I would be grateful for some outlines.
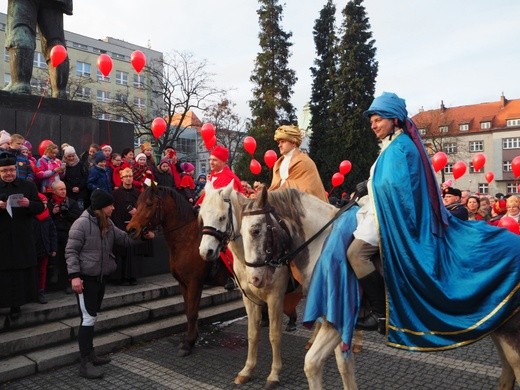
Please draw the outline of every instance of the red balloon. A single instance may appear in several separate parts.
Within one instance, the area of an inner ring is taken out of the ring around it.
[[[342,175],[346,175],[351,171],[352,165],[350,161],[348,160],[344,160],[340,163],[339,167],[339,171]]]
[[[217,141],[216,135],[213,135],[211,139],[203,140],[208,151],[209,151],[216,145]]]
[[[67,52],[66,48],[62,45],[57,45],[51,48],[50,55],[51,63],[53,67],[56,67],[63,63],[67,57]]]
[[[273,167],[278,157],[275,151],[273,150],[267,150],[264,155],[264,161],[267,167],[270,169]]]
[[[492,182],[494,179],[494,173],[491,171],[488,172],[484,174],[485,178],[488,183],[488,184]]]
[[[511,232],[520,235],[520,226],[518,222],[513,218],[508,216],[503,216],[499,221],[497,225],[499,227],[505,228]]]
[[[166,121],[162,118],[158,117],[153,120],[151,127],[152,132],[153,136],[157,139],[163,135],[165,133],[167,124],[166,125]]]
[[[146,63],[146,58],[144,53],[139,50],[135,50],[131,55],[131,63],[135,71],[139,74],[141,70],[142,70]]]
[[[258,175],[261,171],[261,165],[256,159],[252,159],[250,165],[250,170],[253,174]]]
[[[215,128],[212,123],[207,123],[202,126],[200,131],[202,139],[206,144],[216,135]]]
[[[337,187],[344,183],[344,175],[339,172],[338,172],[334,174],[333,175],[331,180],[333,187]]]
[[[44,153],[47,146],[53,143],[52,141],[47,139],[48,140],[43,140],[39,145],[38,150],[40,155],[43,156]]]
[[[448,156],[443,152],[437,152],[432,158],[432,164],[435,171],[436,172],[437,172],[445,167],[448,161]]]
[[[106,77],[110,74],[110,73],[112,69],[112,60],[110,56],[106,54],[102,54],[98,57],[97,64],[98,68],[105,78]]]
[[[256,141],[253,137],[249,136],[247,136],[244,138],[243,145],[244,143],[244,148],[249,154],[253,155],[256,149]]]
[[[520,156],[516,156],[512,161],[512,170],[514,174],[515,178],[516,178],[520,176]]]
[[[454,178],[455,180],[461,177],[465,174],[467,167],[465,163],[461,161],[459,161],[454,164],[452,169]]]
[[[472,160],[473,166],[475,171],[479,171],[480,169],[484,167],[486,160],[485,154],[479,153],[475,155]]]

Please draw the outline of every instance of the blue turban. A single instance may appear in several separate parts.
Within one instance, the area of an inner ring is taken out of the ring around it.
[[[404,122],[408,115],[406,108],[406,104],[404,99],[398,97],[395,93],[384,92],[381,96],[375,98],[368,110],[364,112],[364,116],[369,117],[375,114],[387,119],[396,118]]]

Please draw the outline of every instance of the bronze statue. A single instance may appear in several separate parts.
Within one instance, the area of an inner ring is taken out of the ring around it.
[[[6,39],[6,47],[9,51],[10,61],[11,82],[4,89],[14,93],[31,94],[31,82],[34,53],[36,46],[36,27],[38,27],[41,43],[41,48],[49,69],[49,75],[53,97],[67,99],[66,90],[69,72],[69,62],[68,58],[57,67],[53,67],[50,60],[50,50],[57,45],[62,45],[66,48],[64,33],[63,14],[72,15],[72,0],[8,0]]]

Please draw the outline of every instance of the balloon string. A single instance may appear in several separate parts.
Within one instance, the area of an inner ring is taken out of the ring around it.
[[[26,131],[25,138],[28,138],[29,134],[34,123],[37,115],[38,114],[45,95],[50,83],[50,77],[49,77],[46,82],[46,86],[43,91],[39,101],[37,107],[29,124]]]
[[[108,90],[106,84],[105,86],[105,105],[106,109],[105,109],[107,116],[108,116],[109,112],[109,107]],[[107,122],[107,144],[110,145],[111,145],[110,123],[110,118],[109,116]]]

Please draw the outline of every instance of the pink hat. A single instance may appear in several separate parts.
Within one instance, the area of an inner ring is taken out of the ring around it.
[[[225,162],[228,160],[229,154],[229,150],[226,148],[220,145],[216,145],[211,152],[211,155],[215,156],[215,157],[224,162]]]
[[[186,162],[182,164],[181,167],[183,171],[189,173],[194,171],[195,169],[194,165],[188,162]]]

